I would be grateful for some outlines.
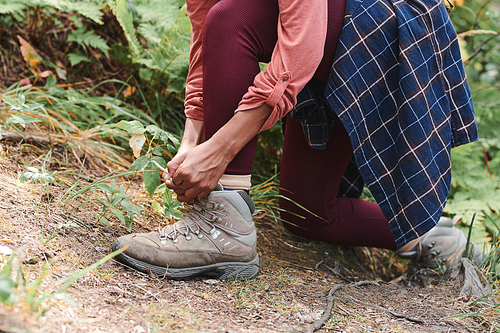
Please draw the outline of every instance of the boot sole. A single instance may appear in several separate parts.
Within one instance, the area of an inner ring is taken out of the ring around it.
[[[250,279],[255,277],[259,271],[259,258],[258,253],[252,261],[248,262],[224,262],[203,266],[183,268],[176,268],[157,266],[133,258],[124,253],[120,253],[114,258],[118,261],[132,268],[147,274],[150,272],[154,274],[159,278],[164,278],[178,280],[184,280],[193,278],[199,276],[205,276],[210,278],[223,280],[232,279]],[[119,241],[116,239],[111,246],[113,251],[120,249]]]

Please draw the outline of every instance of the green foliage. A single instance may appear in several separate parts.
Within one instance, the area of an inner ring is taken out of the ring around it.
[[[176,220],[180,220],[183,218],[183,214],[178,209],[183,208],[183,204],[181,203],[177,200],[173,199],[172,192],[165,187],[165,189],[163,197],[163,204],[164,208],[163,212],[165,217],[167,218],[172,217],[176,219]],[[165,186],[164,183],[163,186]]]
[[[78,1],[64,0],[30,0],[31,4],[37,6],[51,6],[57,9],[62,12],[74,12],[85,17],[90,20],[98,24],[103,24],[102,18],[103,14],[102,10],[103,4],[103,0],[82,0]]]
[[[163,209],[154,200],[152,204],[155,210],[163,214],[165,218],[174,217],[172,218],[181,219],[183,215],[177,210],[183,205],[178,201],[173,199],[172,192],[163,184],[160,185],[161,177],[160,171],[164,171],[166,166],[166,162],[162,156],[165,154],[172,157],[177,151],[180,144],[178,137],[168,132],[161,129],[155,125],[150,125],[145,127],[140,123],[136,121],[122,121],[115,125],[131,135],[130,145],[134,151],[134,155],[138,158],[132,164],[129,169],[131,171],[143,171],[143,182],[148,193],[151,198],[159,191],[162,195]],[[146,142],[146,134],[149,138],[148,141],[148,148],[144,156],[140,156],[144,142]],[[133,138],[145,138],[138,140]],[[139,145],[135,144],[139,141]]]
[[[68,57],[72,66],[76,66],[78,64],[82,62],[91,62],[91,60],[87,57],[80,54],[72,53],[70,53],[69,55],[68,53]]]
[[[113,179],[110,183],[106,184],[105,183],[97,184],[96,187],[102,190],[105,194],[106,200],[98,199],[98,201],[102,206],[102,213],[97,216],[97,220],[104,225],[110,225],[109,219],[105,217],[110,215],[119,219],[121,223],[125,225],[128,232],[132,231],[132,223],[135,217],[140,218],[141,214],[142,208],[130,203],[130,199],[123,185],[118,186]]]
[[[140,72],[143,79],[152,81],[156,87],[163,83],[162,77],[166,77],[167,91],[180,94],[184,91],[186,78],[189,64],[190,23],[183,1],[173,0],[166,1],[160,0],[139,0],[135,6],[124,0],[108,0],[109,4],[121,25],[132,51],[132,61],[145,66]],[[143,37],[144,43],[140,43],[137,34]],[[136,30],[134,23],[139,26]]]
[[[108,3],[113,12],[121,26],[124,32],[130,47],[133,52],[133,55],[138,56],[141,50],[141,47],[137,39],[135,27],[133,23],[133,14],[128,9],[128,2],[125,0],[108,0]]]
[[[37,168],[33,167],[27,167],[28,171],[26,171],[20,176],[19,180],[21,183],[29,181],[35,182],[38,181],[44,182],[42,183],[47,184],[53,183],[54,179],[55,171],[51,173],[49,173],[44,170],[40,172]]]
[[[78,1],[60,0],[18,0],[14,1],[8,0],[0,0],[0,14],[12,14],[17,21],[22,21],[26,18],[25,14],[25,10],[30,7],[49,8],[54,8],[62,12],[74,12],[85,17],[94,22],[99,24],[103,24],[102,18],[103,14],[102,9],[102,1],[94,0],[82,0]]]
[[[22,21],[24,18],[24,11],[28,6],[28,0],[19,0],[15,2],[13,2],[9,0],[0,0],[0,14],[5,14],[12,15],[16,21]]]
[[[13,254],[5,265],[0,269],[0,303],[12,306],[15,304],[20,304],[26,309],[28,314],[35,314],[39,317],[45,314],[49,307],[49,303],[55,301],[64,301],[76,307],[76,303],[63,293],[84,275],[100,266],[118,254],[123,250],[116,250],[92,265],[69,276],[60,279],[54,283],[47,281],[50,266],[47,262],[36,279],[29,282],[23,272],[23,266],[20,264],[16,264],[16,260],[20,261],[17,255]],[[41,289],[42,284],[45,284],[43,292]]]
[[[2,99],[15,113],[11,115],[5,120],[4,126],[14,126],[17,124],[24,128],[28,124],[41,121],[36,118],[29,115],[29,114],[40,115],[35,110],[42,108],[42,104],[34,103],[27,105],[25,97],[22,93],[16,98],[12,98],[7,96],[3,96]],[[0,126],[0,138],[2,138],[2,126]]]
[[[68,35],[67,42],[75,42],[84,47],[92,47],[98,49],[102,52],[108,57],[108,51],[110,48],[105,41],[101,36],[95,35],[93,31],[85,31],[87,27],[82,27],[72,32]]]
[[[30,86],[19,87],[17,83],[5,90],[0,89],[2,99],[6,104],[5,108],[0,106],[0,136],[2,130],[14,130],[24,136],[26,131],[21,131],[29,124],[35,122],[41,123],[63,137],[54,136],[52,139],[56,142],[60,140],[71,148],[85,152],[88,158],[98,157],[106,161],[123,164],[122,158],[116,153],[119,146],[102,141],[100,138],[105,137],[112,138],[114,142],[125,144],[125,135],[117,132],[114,123],[124,119],[134,120],[144,123],[157,123],[149,115],[140,109],[113,96],[91,96],[92,91],[99,86],[86,90],[75,90],[71,88],[62,88],[56,84],[55,78],[51,75],[47,78],[47,83],[41,89]],[[108,80],[100,84],[118,83],[126,87],[130,85],[128,83],[116,80]]]

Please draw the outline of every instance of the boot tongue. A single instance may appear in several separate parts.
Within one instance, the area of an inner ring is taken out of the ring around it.
[[[224,187],[219,183],[218,182],[216,187],[215,187],[213,191],[224,191]]]

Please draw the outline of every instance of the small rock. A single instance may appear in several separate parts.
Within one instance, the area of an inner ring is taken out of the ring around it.
[[[25,259],[23,262],[23,264],[28,265],[28,264],[31,265],[37,264],[40,260],[39,258],[35,257],[30,257],[32,258]]]
[[[146,331],[142,326],[138,325],[133,328],[133,333],[145,333]]]
[[[0,246],[0,255],[9,256],[12,254],[12,250],[9,248],[5,246]]]
[[[220,281],[216,279],[207,279],[203,281],[205,284],[214,285],[220,283]]]

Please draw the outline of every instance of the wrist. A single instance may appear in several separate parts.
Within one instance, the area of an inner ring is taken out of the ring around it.
[[[202,120],[193,119],[191,118],[186,118],[185,126],[181,144],[181,149],[188,148],[193,148],[199,144],[202,136],[203,135],[204,125]]]

